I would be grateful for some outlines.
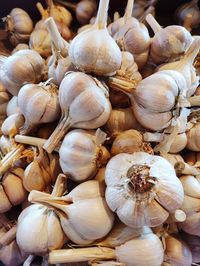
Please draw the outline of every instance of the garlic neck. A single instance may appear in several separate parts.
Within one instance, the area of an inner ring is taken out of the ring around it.
[[[182,65],[184,60],[185,64],[187,64],[192,65],[200,49],[200,36],[196,36],[193,41],[191,45],[190,45],[183,58]]]
[[[128,0],[127,6],[126,9],[124,16],[125,20],[126,20],[132,17],[132,12],[134,4],[134,0]]]
[[[98,29],[104,29],[106,27],[107,15],[108,10],[109,0],[100,0],[98,11],[95,23],[96,26],[97,24]]]
[[[127,173],[128,181],[128,186],[129,190],[135,194],[136,193],[144,193],[150,191],[155,184],[156,178],[149,176],[149,173],[150,169],[148,166],[144,165],[139,165],[135,164],[137,165],[133,165],[128,169]]]
[[[154,34],[160,31],[162,28],[151,14],[149,14],[146,16],[146,20],[148,24],[149,24],[152,29],[154,33]]]

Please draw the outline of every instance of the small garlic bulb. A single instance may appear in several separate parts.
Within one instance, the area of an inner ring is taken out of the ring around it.
[[[142,151],[146,152],[150,154],[153,154],[153,150],[150,143],[144,141],[142,133],[136,130],[131,129],[122,132],[118,134],[116,138],[114,140],[111,149],[111,153],[112,155],[116,155],[120,153],[132,153]]]
[[[169,162],[160,156],[156,156],[143,152],[136,152],[132,154],[122,153],[115,156],[107,163],[105,174],[105,181],[107,186],[106,191],[106,200],[112,211],[115,211],[122,222],[131,227],[140,227],[144,225],[154,227],[163,223],[168,217],[170,213],[174,213],[182,204],[184,196],[183,189],[180,181],[176,176],[174,169]]]
[[[13,8],[10,13],[6,18],[6,30],[8,31],[9,35],[9,39],[11,43],[15,46],[20,43],[27,42],[28,42],[30,35],[33,29],[33,23],[30,17],[26,11],[20,8]]]
[[[9,101],[6,108],[6,112],[7,116],[9,116],[17,113],[21,113],[20,109],[18,105],[18,98],[17,96],[13,96]]]
[[[59,142],[64,136],[69,129],[73,127],[77,128],[88,129],[94,129],[100,127],[106,123],[109,117],[111,111],[111,107],[110,103],[108,99],[108,92],[106,88],[97,80],[92,78],[92,77],[80,72],[69,72],[63,79],[59,88],[59,100],[62,112],[62,116],[60,121],[58,125],[48,140],[44,144],[44,149],[51,153]]]
[[[32,205],[24,209],[21,213],[18,218],[16,239],[18,246],[19,244],[20,249],[27,253],[40,255],[41,254],[45,254],[51,250],[61,248],[66,240],[64,233],[61,227],[59,218],[55,212],[51,209],[40,204],[32,204]],[[65,187],[65,180],[61,174],[58,178],[53,190],[52,195],[57,196],[61,196]],[[44,193],[46,195],[51,199],[51,194]]]
[[[16,96],[23,85],[27,83],[35,83],[39,82],[42,78],[44,67],[44,61],[41,57],[36,51],[31,50],[27,49],[29,50],[21,50],[6,58],[2,65],[0,67],[0,79],[3,84],[8,91],[11,94]]]
[[[155,63],[159,64],[163,63],[167,61],[171,61],[176,58],[181,56],[180,55],[185,52],[190,45],[193,39],[191,35],[185,28],[181,26],[173,25],[166,27],[162,29],[155,19],[150,13],[146,18],[147,23],[148,23],[153,30],[154,34],[155,34],[151,42],[151,44],[150,53],[151,57]]]
[[[22,168],[17,168],[9,171],[3,176],[2,183],[0,186],[0,200],[1,198],[0,205],[0,213],[3,213],[9,210],[14,206],[21,204],[25,199],[27,197],[27,193],[23,186],[22,180],[23,178],[23,174],[24,172]]]
[[[14,137],[18,132],[19,134],[19,130],[24,124],[25,120],[23,115],[19,113],[16,113],[11,115],[5,119],[1,127],[1,129],[2,133],[6,136],[9,136],[10,138]]]
[[[0,80],[0,116],[2,116],[6,115],[6,109],[10,99],[10,96],[2,82]]]
[[[29,195],[29,201],[33,203],[38,203],[46,205],[53,209],[59,217],[63,229],[68,238],[77,244],[88,244],[107,235],[111,229],[113,225],[114,219],[114,215],[109,209],[104,198],[104,193],[105,189],[103,184],[95,180],[90,180],[83,183],[77,186],[68,194],[66,196],[53,198],[54,197],[45,196],[48,194],[44,193],[35,191],[31,191]]]
[[[69,48],[69,55],[74,66],[83,72],[92,73],[97,75],[101,75],[106,76],[115,74],[120,67],[122,59],[121,53],[119,48],[111,36],[110,36],[106,27],[107,12],[109,3],[109,0],[100,0],[98,12],[95,24],[87,30],[84,31],[78,34],[72,41]]]
[[[73,180],[81,182],[91,178],[95,175],[99,167],[100,167],[107,163],[107,161],[110,157],[110,155],[106,148],[101,144],[106,140],[106,135],[102,130],[93,131],[89,131],[78,129],[77,130],[73,130],[68,133],[67,134],[64,139],[59,150],[60,162],[61,167],[63,172],[69,175]]]
[[[27,84],[22,87],[18,95],[18,101],[19,107],[21,111],[25,118],[25,123],[20,130],[21,134],[26,134],[36,126],[39,124],[52,122],[58,119],[60,115],[60,108],[58,100],[58,91],[56,86],[52,83],[48,84],[49,83],[31,84]]]
[[[137,19],[132,17],[131,15],[133,8],[133,0],[129,0],[127,4],[126,13],[125,11],[124,17],[120,18],[109,25],[108,29],[110,34],[114,38],[121,49],[121,50],[130,52],[134,57],[134,59],[140,70],[140,68],[141,68],[146,64],[148,57],[150,45],[150,37],[147,29],[144,24],[139,22]]]

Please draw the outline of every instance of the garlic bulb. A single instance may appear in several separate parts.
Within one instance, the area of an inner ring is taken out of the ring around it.
[[[122,132],[119,134],[117,136],[114,140],[111,149],[111,153],[112,155],[116,155],[120,153],[132,153],[142,151],[152,154],[153,152],[153,150],[150,144],[150,143],[144,141],[142,133],[136,130],[131,129]]]
[[[18,218],[17,231],[16,237],[17,243],[21,249],[27,253],[32,254],[44,254],[48,252],[53,249],[57,249],[62,247],[66,239],[63,231],[60,224],[60,221],[56,213],[51,209],[40,204],[33,204],[22,211]],[[65,185],[65,179],[62,174],[58,178],[53,191],[52,196],[60,196],[64,193]],[[51,195],[44,193],[49,197],[51,197]]]
[[[97,75],[101,75],[105,76],[112,75],[119,69],[121,64],[122,58],[120,50],[118,46],[109,34],[106,26],[107,12],[108,8],[109,0],[100,0],[98,12],[95,24],[90,28],[78,34],[72,41],[69,48],[69,55],[74,66],[80,70],[86,72],[93,73]]]
[[[39,82],[42,78],[44,66],[44,62],[40,55],[35,51],[29,50],[21,50],[10,56],[4,60],[3,64],[0,67],[0,79],[3,84],[6,88],[11,94],[16,96],[18,93],[23,84],[28,83],[35,83]]]
[[[121,50],[130,52],[134,57],[134,59],[140,69],[141,68],[146,64],[148,57],[150,45],[150,37],[147,29],[144,24],[139,22],[136,18],[131,17],[131,15],[133,8],[133,0],[129,0],[127,6],[126,11],[123,17],[115,21],[111,24],[110,24],[108,28],[111,35],[116,41],[119,46],[120,46]]]
[[[11,54],[13,54],[18,51],[21,50],[25,50],[29,49],[29,45],[24,43],[20,43],[13,49]]]
[[[11,115],[5,119],[1,127],[1,130],[3,134],[10,137],[11,138],[15,136],[19,131],[20,127],[22,127],[25,121],[24,116],[22,114],[18,113]]]
[[[73,130],[68,133],[65,137],[63,141],[59,150],[60,162],[61,167],[63,172],[69,175],[73,180],[78,181],[84,181],[93,177],[96,173],[99,167],[107,163],[107,161],[110,157],[110,155],[106,148],[102,144],[106,139],[106,135],[103,131],[99,130],[95,131],[89,131],[79,129]]]
[[[162,65],[157,69],[160,70],[175,70],[181,73],[184,77],[186,81],[188,89],[187,96],[189,96],[193,95],[197,88],[199,84],[199,77],[196,73],[195,66],[194,68],[193,64],[198,53],[200,48],[200,37],[194,37],[194,40],[186,51],[183,57],[178,61]]]
[[[25,118],[25,122],[24,126],[20,129],[21,134],[26,134],[32,129],[36,126],[41,123],[47,123],[52,122],[58,119],[60,115],[60,108],[58,100],[58,94],[57,87],[52,83],[48,84],[49,83],[31,84],[27,84],[22,87],[18,95],[18,101],[19,107],[21,111]],[[37,109],[35,108],[37,105]]]
[[[58,85],[59,85],[64,77],[65,73],[73,69],[70,58],[69,59],[68,52],[68,47],[69,45],[61,36],[53,19],[52,18],[48,18],[45,23],[46,23],[48,31],[49,31],[51,37],[52,47],[52,52],[53,54],[49,60],[48,65],[48,78],[53,78],[53,82]]]
[[[191,35],[184,27],[175,25],[169,26],[162,29],[161,27],[151,14],[149,14],[146,18],[147,23],[149,24],[155,34],[151,42],[150,55],[154,62],[158,64],[163,63],[167,61],[171,61],[176,58],[181,56],[180,55],[185,52],[190,45],[193,39]]]
[[[17,113],[21,113],[20,109],[18,105],[18,98],[17,96],[13,96],[9,101],[6,108],[6,112],[7,116],[9,116]]]
[[[61,83],[59,90],[59,100],[62,112],[62,116],[60,121],[58,125],[49,139],[45,143],[44,147],[48,152],[52,152],[58,143],[64,136],[67,131],[72,127],[80,128],[85,129],[94,129],[100,127],[106,123],[109,117],[111,111],[111,107],[110,103],[108,99],[108,93],[104,86],[102,86],[100,82],[85,74],[80,72],[69,72],[64,78]]]
[[[180,25],[183,25],[186,18],[188,14],[191,14],[192,18],[191,20],[192,24],[192,28],[197,28],[200,24],[200,11],[198,5],[198,0],[192,0],[188,3],[182,4],[182,5],[178,7],[178,9],[176,11],[175,16],[177,20]]]
[[[25,199],[27,197],[27,193],[22,184],[23,172],[24,172],[22,168],[15,168],[17,169],[12,169],[9,171],[3,176],[2,183],[0,186],[0,199],[1,197],[0,206],[0,213],[3,213],[9,210],[14,206],[21,204]]]
[[[8,93],[5,87],[1,81],[0,82],[0,115],[2,116],[6,115],[6,110],[8,103],[10,99],[10,95]]]
[[[137,129],[141,128],[141,127],[138,122],[137,122],[131,109],[132,108],[120,108],[116,109],[112,109],[110,116],[105,126],[106,130],[107,131],[108,131],[111,136],[116,136],[121,132],[131,129]]]
[[[10,13],[6,18],[6,30],[8,31],[9,35],[9,39],[11,43],[15,46],[20,43],[27,42],[28,42],[30,35],[33,29],[33,23],[30,17],[26,11],[20,8],[13,8]]]
[[[107,186],[106,191],[106,200],[112,211],[115,211],[122,222],[131,227],[140,227],[145,225],[153,227],[160,225],[167,219],[170,213],[174,213],[182,204],[184,195],[181,183],[176,176],[174,169],[168,161],[161,157],[148,154],[144,152],[136,152],[132,154],[122,153],[115,156],[109,161],[106,167],[105,180]]]
[[[49,253],[49,263],[67,263],[79,261],[86,261],[90,260],[94,261],[103,260],[111,260],[115,259],[116,261],[129,266],[137,265],[140,266],[159,266],[162,264],[164,257],[164,253],[162,244],[159,238],[154,234],[147,228],[148,232],[144,233],[139,236],[134,238],[119,246],[114,249],[103,247],[96,247],[84,248],[56,250]],[[145,257],[144,254],[144,246],[145,248]],[[117,264],[109,264],[112,265],[119,265]],[[101,265],[106,265],[105,263]]]
[[[29,200],[33,203],[38,203],[43,204],[49,207],[54,210],[59,217],[63,229],[68,238],[77,244],[88,244],[107,235],[111,229],[113,225],[114,219],[114,215],[109,209],[104,198],[104,185],[95,180],[90,180],[92,181],[87,181],[79,185],[75,188],[68,194],[66,196],[53,198],[48,196],[44,193],[35,191],[31,191],[29,196]]]
[[[59,162],[59,158],[57,154],[49,154],[45,152],[40,148],[39,149],[39,153],[35,155],[33,162],[30,163],[26,168],[24,172],[23,183],[24,186],[26,190],[30,192],[30,191],[34,190],[43,191],[48,190],[50,186],[54,183],[58,175],[61,171],[60,165]]]
[[[185,242],[175,235],[168,235],[164,238],[165,248],[166,246],[165,250],[164,261],[170,264],[170,265],[183,266],[188,266],[192,265],[192,254],[189,247],[188,246]]]

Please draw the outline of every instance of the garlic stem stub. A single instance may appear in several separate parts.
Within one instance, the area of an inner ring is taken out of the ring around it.
[[[161,157],[142,152],[136,152],[132,154],[122,153],[115,156],[107,163],[105,174],[105,181],[107,186],[106,191],[106,200],[112,211],[116,212],[120,220],[128,226],[133,227],[149,226],[154,227],[162,224],[168,217],[169,213],[173,213],[180,208],[183,201],[184,196],[182,184],[176,176],[175,170],[168,161]]]

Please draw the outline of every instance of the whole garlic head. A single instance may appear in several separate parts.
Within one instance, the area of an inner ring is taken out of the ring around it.
[[[122,222],[131,227],[140,227],[144,225],[154,227],[163,223],[168,217],[170,213],[174,213],[181,206],[184,197],[183,188],[180,181],[176,176],[174,168],[168,161],[161,157],[148,154],[144,152],[136,152],[132,154],[121,153],[115,156],[107,163],[105,174],[105,181],[107,186],[106,191],[106,200],[112,211],[116,212]]]

